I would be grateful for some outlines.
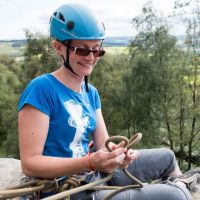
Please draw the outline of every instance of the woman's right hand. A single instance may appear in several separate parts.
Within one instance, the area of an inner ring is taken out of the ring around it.
[[[121,166],[125,158],[127,149],[121,147],[116,149],[111,152],[105,149],[100,150],[94,153],[90,156],[90,160],[92,167],[96,170],[101,171],[107,173],[111,173],[116,169]]]

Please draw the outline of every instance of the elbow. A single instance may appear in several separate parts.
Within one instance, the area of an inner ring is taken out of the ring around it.
[[[21,166],[23,174],[28,177],[38,177],[39,173],[38,175],[39,171],[38,173],[38,168],[40,168],[38,164],[36,163],[38,163],[37,160],[36,160],[32,157],[26,158],[28,157],[22,157],[21,155]]]
[[[27,159],[21,159],[21,164],[22,172],[23,172],[25,176],[33,178],[51,178],[49,174],[49,172],[45,166],[45,165],[40,164],[43,163],[41,159],[36,159],[35,157],[31,157]]]
[[[34,173],[32,172],[31,168],[27,166],[24,162],[21,161],[21,166],[23,174],[28,177],[36,177]]]

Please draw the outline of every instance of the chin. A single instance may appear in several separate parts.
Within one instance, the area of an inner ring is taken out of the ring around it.
[[[92,72],[92,70],[88,71],[84,73],[83,72],[83,76],[89,76]]]

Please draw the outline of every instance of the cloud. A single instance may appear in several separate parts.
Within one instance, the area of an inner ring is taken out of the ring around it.
[[[16,38],[16,39],[25,37],[23,29],[27,27],[35,29],[41,30],[42,33],[47,33],[48,29],[48,25],[50,17],[54,10],[63,4],[70,3],[79,3],[84,4],[90,7],[102,18],[104,22],[106,27],[107,35],[112,36],[112,35],[119,36],[127,35],[132,34],[132,29],[131,22],[132,18],[139,14],[143,5],[146,0],[66,0],[15,0],[0,0],[0,25],[1,23],[0,39],[11,38]],[[163,4],[172,5],[169,3],[175,0],[169,0],[166,2],[158,0],[152,0],[158,5]],[[165,5],[166,9],[168,7]]]

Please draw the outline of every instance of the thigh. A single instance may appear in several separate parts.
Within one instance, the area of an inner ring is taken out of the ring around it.
[[[140,189],[134,189],[126,190],[115,195],[111,198],[109,200],[156,200],[192,200],[192,198],[188,190],[187,189],[183,190],[179,188],[174,185],[162,184],[156,184],[154,185],[147,185]],[[88,200],[103,200],[107,194],[108,194],[113,191],[107,190],[104,190],[100,191],[93,193],[86,198]]]
[[[164,148],[160,148],[156,149],[139,150],[139,155],[137,159],[128,167],[128,171],[137,178],[143,182],[147,182],[151,180],[154,180],[167,177],[169,173],[171,173],[175,168],[176,164],[176,160],[174,154],[170,149]],[[116,170],[111,181],[109,181],[109,185],[125,185],[132,184],[132,181],[125,175],[121,169],[117,169],[119,170]]]

